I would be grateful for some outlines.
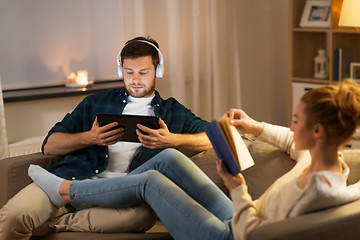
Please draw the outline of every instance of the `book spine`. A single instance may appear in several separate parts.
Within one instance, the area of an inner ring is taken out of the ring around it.
[[[339,81],[339,50],[335,50],[334,53],[334,59],[333,74],[333,80],[335,81]]]
[[[205,129],[204,130],[208,136],[218,157],[222,160],[224,169],[233,175],[235,175],[241,172],[239,166],[237,165],[233,155],[226,141],[226,139],[220,129],[216,121],[213,121],[203,128]]]
[[[340,48],[339,51],[339,57],[338,72],[338,81],[341,81],[342,79],[342,48]]]

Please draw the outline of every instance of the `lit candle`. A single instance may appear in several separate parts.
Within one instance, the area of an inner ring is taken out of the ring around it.
[[[75,84],[76,82],[76,77],[77,77],[75,73],[73,72],[72,71],[68,77],[68,83],[72,83]]]
[[[80,70],[76,72],[78,73],[77,74],[76,83],[80,85],[87,85],[88,83],[88,72],[85,70]]]

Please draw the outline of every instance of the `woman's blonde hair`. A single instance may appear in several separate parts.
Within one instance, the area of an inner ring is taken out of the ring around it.
[[[307,92],[302,96],[301,101],[305,103],[305,107],[304,112],[307,116],[307,125],[309,128],[319,123],[324,127],[329,142],[337,144],[337,146],[341,146],[351,139],[356,129],[360,124],[360,87],[358,83],[353,80],[348,79],[341,82],[337,85],[329,85],[324,87],[313,89]]]

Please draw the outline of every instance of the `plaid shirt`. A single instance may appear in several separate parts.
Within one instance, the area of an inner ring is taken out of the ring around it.
[[[74,110],[73,112],[68,114],[50,130],[43,143],[42,149],[50,135],[56,132],[78,133],[90,130],[97,113],[104,113],[121,114],[126,106],[128,94],[124,88],[104,91],[87,96]],[[89,178],[105,170],[108,164],[108,147],[94,145],[84,149],[65,155],[63,160],[50,167],[49,171],[63,178],[71,180],[77,179],[78,180]],[[204,127],[208,122],[199,118],[173,98],[165,100],[160,97],[159,93],[155,90],[155,96],[151,102],[156,116],[162,118],[167,125],[170,132],[175,133],[185,133],[190,134],[202,132]],[[142,146],[140,152],[135,156],[130,165],[130,171],[136,168],[164,149],[149,149]]]

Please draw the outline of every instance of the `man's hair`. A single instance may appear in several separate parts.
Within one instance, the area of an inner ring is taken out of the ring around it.
[[[155,71],[159,63],[159,54],[156,48],[155,48],[151,45],[152,44],[158,48],[159,48],[159,44],[153,39],[148,37],[147,38],[143,37],[137,37],[128,41],[127,41],[121,52],[121,63],[123,66],[124,59],[134,59],[139,57],[150,56],[152,57],[152,61],[155,69]],[[150,44],[149,44],[145,43],[147,42],[152,43]]]

